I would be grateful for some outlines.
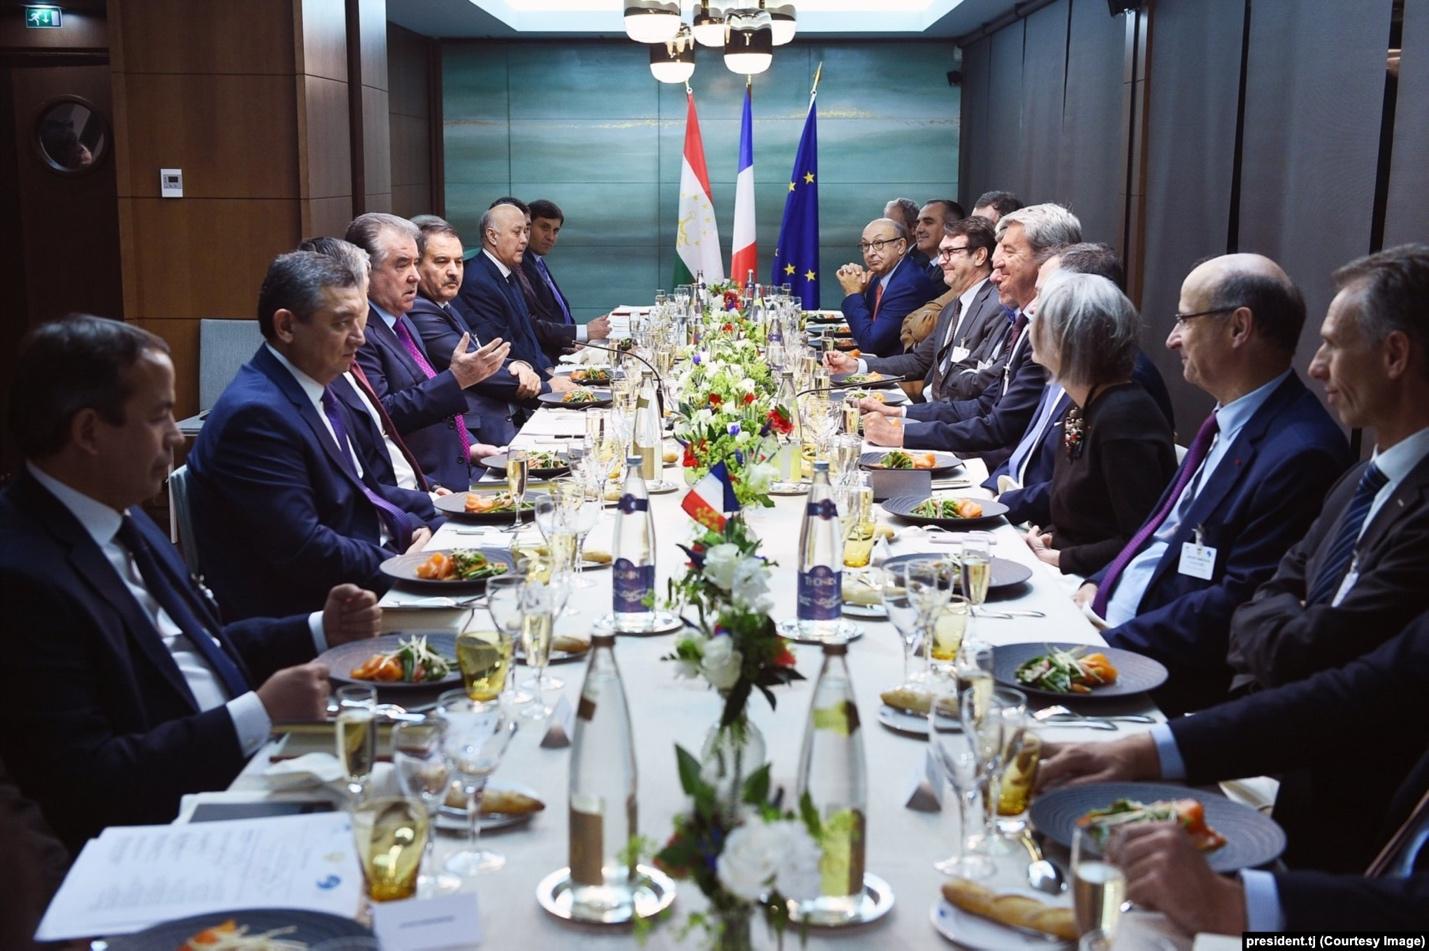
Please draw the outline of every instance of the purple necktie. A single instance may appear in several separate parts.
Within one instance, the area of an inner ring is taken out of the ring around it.
[[[404,318],[398,317],[393,326],[394,331],[404,347],[428,379],[435,377],[436,373],[418,346],[404,322]],[[463,458],[470,463],[471,438],[462,415],[455,415],[452,421],[463,449]]]
[[[1108,566],[1092,603],[1092,610],[1100,617],[1105,617],[1107,605],[1115,585],[1123,571],[1139,552],[1141,548],[1161,526],[1175,506],[1186,486],[1205,458],[1218,430],[1216,414],[1214,411],[1203,423],[1194,438],[1162,506],[1138,531]]]
[[[398,552],[405,551],[410,545],[415,526],[407,514],[377,493],[358,475],[353,458],[354,451],[349,438],[346,425],[337,398],[330,389],[325,388],[322,397],[322,403],[326,417],[332,426],[337,443],[340,457],[347,465],[349,473],[354,477],[368,500],[377,510],[392,537],[392,545]]]

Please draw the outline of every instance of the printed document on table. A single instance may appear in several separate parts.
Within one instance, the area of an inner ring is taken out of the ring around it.
[[[349,818],[344,812],[157,826],[111,826],[86,844],[48,909],[35,936],[40,942],[130,933],[160,922],[206,913],[248,908],[290,908],[320,911],[350,917],[359,910],[363,878],[356,857]]]

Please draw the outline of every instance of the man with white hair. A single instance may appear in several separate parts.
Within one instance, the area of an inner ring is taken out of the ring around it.
[[[1002,462],[1021,438],[1040,399],[1047,374],[1030,357],[1027,329],[1040,263],[1053,248],[1081,241],[1080,221],[1064,207],[1048,203],[1025,207],[1000,219],[997,225],[998,244],[993,257],[992,281],[1004,306],[1010,310],[1010,325],[1003,343],[1007,356],[1004,371],[973,399],[935,402],[891,408],[870,399],[863,402],[866,437],[875,444],[912,448],[949,450],[965,455],[981,455],[991,469]]]

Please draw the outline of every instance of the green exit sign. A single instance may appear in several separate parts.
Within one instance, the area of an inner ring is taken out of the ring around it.
[[[25,10],[26,27],[33,29],[60,29],[62,24],[62,16],[60,7],[48,6],[32,6],[26,5]]]

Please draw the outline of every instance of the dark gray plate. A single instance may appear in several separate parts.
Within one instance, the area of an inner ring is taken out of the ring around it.
[[[923,496],[901,496],[888,499],[882,503],[884,510],[890,514],[917,524],[938,526],[955,531],[995,523],[1008,511],[1008,507],[996,501],[985,499],[974,499],[982,508],[983,514],[976,518],[935,518],[922,515],[912,514],[912,510],[928,498]]]
[[[988,589],[995,590],[1011,587],[1027,581],[1032,576],[1032,569],[1028,566],[1006,559],[994,557],[990,558],[991,576]],[[891,557],[882,564],[884,568],[910,561],[936,559],[940,556],[936,553],[925,552],[908,554]]]
[[[611,403],[612,395],[610,389],[591,388],[597,399],[591,402],[579,403],[568,403],[564,401],[565,393],[550,392],[541,394],[538,398],[539,402],[549,406],[578,410],[583,409],[606,406]]]
[[[412,631],[399,634],[389,634],[372,639],[351,642],[330,648],[316,659],[328,667],[330,679],[337,685],[364,684],[376,687],[379,702],[392,702],[389,697],[396,694],[426,693],[433,694],[461,685],[463,679],[457,666],[455,647],[456,634],[438,632],[426,633],[428,646],[451,662],[451,671],[443,680],[418,683],[382,682],[357,680],[350,677],[351,672],[373,654],[394,651],[403,636],[411,636]]]
[[[1215,872],[1228,873],[1244,868],[1262,866],[1276,859],[1283,851],[1286,843],[1285,833],[1274,821],[1252,808],[1217,794],[1182,786],[1147,783],[1099,783],[1067,787],[1039,795],[1030,803],[1029,818],[1034,827],[1064,846],[1069,847],[1077,820],[1091,810],[1108,806],[1117,799],[1126,798],[1146,802],[1192,798],[1204,803],[1207,824],[1226,838],[1226,844],[1204,855]]]
[[[532,468],[528,467],[528,478],[535,479],[548,479],[560,476],[570,472],[570,467],[565,454],[557,454],[560,460],[559,464],[553,467]],[[503,452],[479,460],[480,464],[496,472],[506,473],[508,454]]]
[[[1156,660],[1124,649],[1060,642],[1027,642],[994,647],[994,679],[1001,684],[1014,687],[1029,694],[1056,698],[1062,701],[1082,701],[1124,697],[1156,689],[1167,680],[1168,670]],[[1095,688],[1089,694],[1059,693],[1017,683],[1015,673],[1018,667],[1032,658],[1048,653],[1049,648],[1069,650],[1081,648],[1105,654],[1119,674],[1113,684]]]
[[[928,471],[935,477],[948,475],[964,465],[956,455],[948,452],[934,451],[936,465],[932,469],[890,470],[886,471]],[[871,470],[885,471],[880,462],[891,450],[863,453],[859,461],[860,468]]]
[[[108,938],[107,945],[110,951],[171,951],[182,946],[187,939],[208,928],[222,924],[231,919],[239,926],[247,926],[247,934],[254,935],[280,928],[294,927],[294,931],[283,934],[281,938],[301,942],[310,948],[337,938],[369,938],[373,951],[379,948],[371,931],[351,919],[315,911],[288,909],[247,909],[204,914],[162,923],[132,934]]]
[[[513,513],[508,509],[493,512],[475,513],[468,513],[465,508],[467,492],[455,492],[433,500],[435,508],[444,514],[463,521],[489,523],[512,523]],[[521,507],[521,517],[523,521],[534,517],[533,493],[529,491]],[[498,494],[494,491],[490,493],[480,492],[477,495]]]
[[[422,552],[397,555],[381,563],[379,567],[383,574],[392,579],[404,588],[417,589],[435,592],[460,593],[478,592],[485,588],[487,579],[465,580],[436,580],[419,578],[415,570],[439,550],[427,550]],[[476,550],[485,555],[491,562],[505,565],[508,573],[514,569],[514,560],[509,550],[489,548],[470,548],[461,550]],[[441,550],[448,554],[455,549]]]

